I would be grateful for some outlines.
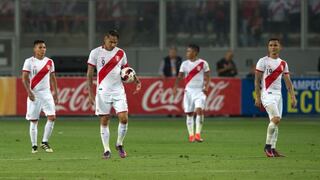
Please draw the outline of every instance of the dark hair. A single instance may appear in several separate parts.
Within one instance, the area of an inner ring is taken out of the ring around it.
[[[120,36],[118,31],[116,30],[112,30],[108,31],[109,32],[105,35],[108,36],[115,36],[119,39]]]
[[[38,44],[45,43],[45,41],[43,40],[35,40],[34,42],[34,46]]]
[[[270,41],[278,41],[281,45],[281,42],[279,38],[270,38],[268,41],[268,43],[269,45]]]
[[[197,52],[197,55],[200,51],[200,47],[198,45],[194,44],[190,44],[189,43],[188,48],[190,48]]]

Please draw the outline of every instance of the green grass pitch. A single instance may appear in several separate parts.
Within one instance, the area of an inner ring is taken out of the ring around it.
[[[39,149],[39,154],[31,154],[31,148],[29,136],[29,124],[22,118],[0,118],[0,179],[97,179],[153,179],[190,179],[194,180],[203,179],[253,179],[257,180],[268,179],[301,179],[305,180],[320,179],[320,120],[316,118],[283,118],[279,130],[278,149],[288,157],[282,158],[266,158],[263,152],[267,123],[267,118],[206,118],[203,133],[204,143],[187,143],[187,132],[184,118],[143,118],[133,117],[129,119],[129,130],[124,144],[129,156],[125,159],[120,159],[114,147],[117,134],[117,122],[115,118],[112,119],[110,128],[111,136],[112,157],[109,161],[101,159],[102,151],[102,146],[99,133],[99,123],[97,117],[58,118],[50,143],[54,149],[54,153],[49,154]],[[38,142],[41,140],[45,121],[43,117],[39,124]]]

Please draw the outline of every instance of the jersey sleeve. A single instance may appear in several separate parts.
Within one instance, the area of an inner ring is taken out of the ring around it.
[[[54,73],[55,71],[55,67],[54,62],[55,61],[51,60],[52,61],[52,65],[50,71],[50,73]]]
[[[130,66],[128,64],[127,57],[125,52],[122,53],[124,53],[123,56],[121,63],[121,67],[124,68]]]
[[[283,70],[284,74],[288,74],[289,72],[289,68],[287,62],[285,62],[284,72]]]
[[[95,67],[97,65],[97,61],[96,52],[95,50],[92,50],[90,53],[87,63],[87,64]]]
[[[204,61],[204,72],[206,72],[210,71],[210,69],[209,65],[207,61]]]
[[[183,72],[181,73],[185,72],[185,67],[184,69],[185,63],[183,62],[180,67],[179,72]]]
[[[263,59],[259,59],[259,60],[256,65],[256,71],[262,72],[262,74],[265,70],[265,65]]]
[[[25,60],[22,71],[25,72],[31,72],[30,60],[29,62],[29,60]]]

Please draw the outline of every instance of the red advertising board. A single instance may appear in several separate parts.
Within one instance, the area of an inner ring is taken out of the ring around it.
[[[183,114],[182,104],[184,89],[182,84],[178,89],[177,97],[172,97],[172,88],[174,83],[174,79],[164,79],[149,77],[141,77],[142,87],[141,91],[137,94],[133,94],[134,88],[135,88],[134,84],[130,84],[126,85],[126,89],[129,109],[130,114],[177,114]],[[212,78],[210,85],[210,89],[206,104],[206,115],[240,115],[241,111],[241,80],[236,78]],[[56,106],[57,110],[57,115],[90,115],[94,113],[94,108],[89,106],[88,99],[88,92],[86,88],[86,78],[58,78],[58,94],[59,104]],[[26,99],[27,95],[24,89],[20,79],[17,79],[17,115],[24,115],[26,111]]]

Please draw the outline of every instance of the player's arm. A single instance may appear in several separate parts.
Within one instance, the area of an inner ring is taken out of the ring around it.
[[[22,74],[22,81],[25,88],[27,92],[28,96],[31,101],[34,101],[35,99],[35,97],[30,88],[30,84],[29,73],[31,72],[23,71]]]
[[[179,72],[179,73],[176,79],[173,89],[173,96],[175,96],[176,95],[178,86],[180,82],[183,78],[184,77],[184,73],[183,72]]]
[[[138,77],[137,75],[134,76],[135,80],[134,81],[136,85],[136,88],[133,94],[134,94],[138,93],[141,89],[142,85],[141,87],[141,82]]]
[[[204,89],[203,90],[206,95],[208,95],[209,89],[210,85],[209,87],[210,83],[210,71],[208,71],[204,73]]]
[[[256,96],[255,100],[255,104],[257,107],[261,107],[262,106],[261,99],[261,87],[260,89],[261,82],[263,75],[263,73],[259,71],[256,71],[255,74],[255,82],[254,80],[255,92]]]
[[[91,105],[94,105],[94,100],[93,85],[93,81],[94,67],[90,65],[88,65],[87,74],[87,86],[89,94],[89,101]]]
[[[53,89],[53,95],[52,93],[54,100],[54,101],[57,105],[58,101],[58,97],[57,86],[57,82],[56,77],[54,72],[52,73],[50,73],[50,80],[51,86]]]
[[[297,103],[295,95],[294,87],[293,86],[289,73],[285,73],[283,77],[286,85],[287,91],[289,92],[291,100],[291,103],[292,107],[296,107]]]

